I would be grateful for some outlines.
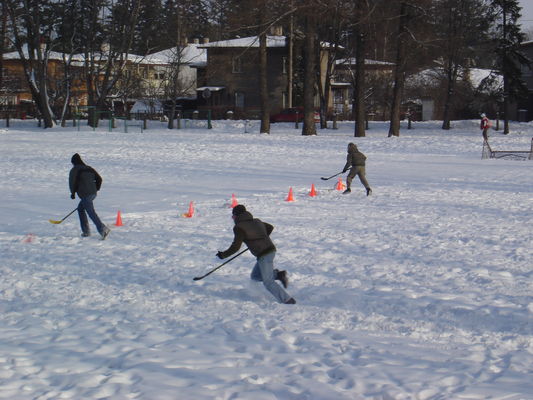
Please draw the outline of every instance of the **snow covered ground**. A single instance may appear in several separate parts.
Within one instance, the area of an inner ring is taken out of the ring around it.
[[[350,400],[533,399],[533,286],[532,259],[533,161],[481,160],[482,141],[477,121],[456,122],[452,131],[440,131],[438,122],[416,123],[413,130],[402,130],[400,138],[387,138],[388,124],[372,122],[365,138],[353,138],[353,124],[340,124],[339,129],[322,131],[315,137],[305,137],[291,124],[275,124],[270,135],[259,135],[256,120],[246,130],[242,121],[214,121],[212,130],[193,128],[169,131],[154,121],[144,133],[131,126],[128,132],[69,128],[39,129],[33,121],[14,121],[8,130],[0,120],[0,399],[22,399]],[[276,266],[289,272],[289,293],[298,301],[295,306],[278,304],[262,286],[248,279],[254,259],[248,252],[201,281],[192,280],[222,263],[214,256],[232,241],[231,194],[254,215],[276,226],[272,236],[277,247]],[[47,221],[62,218],[78,205],[70,197],[67,182],[71,155],[76,152],[105,179],[95,204],[97,212],[113,230],[106,241],[81,237],[76,213],[57,226]],[[367,156],[367,176],[374,193],[369,198],[356,178],[350,196],[333,189],[337,179],[320,180],[343,169],[348,142],[354,141]],[[530,150],[533,124],[513,124],[511,135],[491,132],[491,143],[494,149]],[[194,218],[182,218],[192,200],[195,211]],[[124,226],[113,226],[119,209]],[[292,186],[295,202],[285,201]],[[307,196],[313,183],[319,195]]]

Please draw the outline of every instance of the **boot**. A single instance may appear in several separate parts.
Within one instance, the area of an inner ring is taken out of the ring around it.
[[[284,303],[286,304],[296,304],[296,300],[295,302],[294,298],[291,298]]]
[[[372,191],[372,189],[370,188],[366,188],[366,192],[367,196],[371,195]]]
[[[347,194],[351,193],[351,189],[349,188],[347,188],[343,193],[343,194]]]
[[[280,280],[283,285],[284,289],[288,287],[288,280],[286,271],[280,271],[276,269],[275,271],[276,275],[275,276],[275,280]]]

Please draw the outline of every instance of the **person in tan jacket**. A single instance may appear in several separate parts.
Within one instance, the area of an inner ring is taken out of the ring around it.
[[[372,192],[372,191],[366,179],[366,173],[365,169],[366,161],[366,156],[358,150],[357,146],[353,143],[349,143],[347,149],[347,160],[345,165],[343,169],[343,173],[351,169],[346,179],[347,184],[347,188],[342,194],[347,194],[351,192],[351,183],[355,176],[358,176],[361,182],[365,188],[368,197]]]

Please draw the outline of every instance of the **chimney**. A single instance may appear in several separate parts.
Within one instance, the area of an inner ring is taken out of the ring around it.
[[[203,38],[203,44],[205,44],[209,43],[209,38]]]
[[[41,36],[39,42],[40,51],[43,52],[46,50],[46,41],[45,37]]]
[[[272,25],[270,29],[270,34],[274,36],[282,36],[283,34],[283,30],[282,26],[278,25]]]
[[[193,40],[193,44],[199,44],[199,39],[198,38],[194,38]]]

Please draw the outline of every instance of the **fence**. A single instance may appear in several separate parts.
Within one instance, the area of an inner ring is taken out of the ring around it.
[[[493,158],[501,159],[502,158],[508,159],[523,160],[533,160],[533,138],[532,138],[530,150],[529,151],[521,150],[493,150],[487,140],[484,140],[482,154],[482,159]]]

